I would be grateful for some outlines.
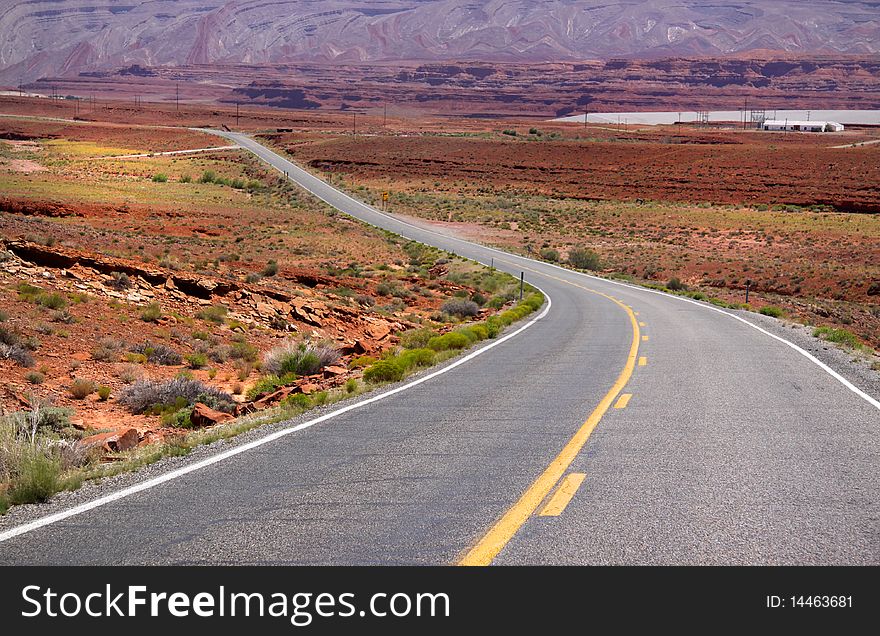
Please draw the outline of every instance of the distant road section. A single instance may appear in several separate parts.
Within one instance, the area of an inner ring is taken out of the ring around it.
[[[880,110],[770,110],[765,111],[768,119],[788,120],[799,121],[804,120],[833,121],[844,124],[865,124],[880,125]],[[631,112],[609,113],[590,113],[586,115],[589,123],[617,124],[617,122],[640,125],[653,125],[683,123],[699,123],[699,112]],[[733,111],[710,111],[709,122],[742,122],[743,115],[741,110]],[[585,113],[558,118],[552,121],[584,123]]]

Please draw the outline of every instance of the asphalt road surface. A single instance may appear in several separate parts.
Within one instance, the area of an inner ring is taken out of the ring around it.
[[[372,224],[503,269],[540,287],[553,300],[548,312],[517,335],[452,369],[410,388],[154,486],[24,532],[0,533],[1,564],[880,564],[880,405],[792,346],[731,315],[702,304],[586,276],[421,229],[359,203],[241,134],[218,133],[246,148],[336,208]]]

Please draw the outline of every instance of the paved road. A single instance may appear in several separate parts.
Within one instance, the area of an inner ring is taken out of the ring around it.
[[[880,563],[880,408],[875,397],[860,395],[799,351],[729,315],[702,305],[573,273],[414,227],[351,199],[244,136],[221,134],[251,151],[335,207],[375,225],[504,269],[539,285],[553,300],[548,314],[515,337],[424,383],[185,475],[0,543],[0,563],[131,564],[209,563],[306,564],[446,564],[450,563],[547,564]]]

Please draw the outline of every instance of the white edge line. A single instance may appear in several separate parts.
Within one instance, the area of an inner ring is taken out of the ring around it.
[[[291,165],[298,171],[324,184],[351,201],[379,215],[408,227],[444,238],[462,242],[473,246],[539,265],[546,266],[584,277],[641,292],[653,293],[663,297],[689,303],[701,308],[717,312],[739,321],[793,349],[815,364],[850,390],[880,411],[880,401],[871,396],[804,349],[788,340],[770,332],[742,317],[716,307],[687,298],[639,286],[608,279],[565,268],[555,264],[539,261],[439,232],[429,228],[424,228],[392,216],[354,198],[322,180],[284,157],[254,141],[246,134],[239,134],[263,149],[277,156]],[[301,183],[296,184],[335,208],[331,203]],[[211,129],[192,129],[211,134],[219,134]],[[259,157],[258,153],[244,145],[241,146]]]
[[[40,528],[81,514],[129,496],[155,487],[281,438],[410,389],[460,366],[495,347],[500,345],[521,333],[545,317],[549,313],[553,300],[541,290],[547,300],[546,306],[542,312],[527,323],[514,331],[483,346],[443,368],[408,383],[295,426],[287,428],[240,446],[116,492],[10,529],[0,533],[0,543]]]

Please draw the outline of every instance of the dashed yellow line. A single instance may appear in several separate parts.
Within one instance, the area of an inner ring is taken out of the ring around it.
[[[615,409],[622,409],[626,407],[632,397],[632,394],[627,393],[620,396],[618,400],[614,406]]]
[[[522,270],[530,271],[601,296],[614,302],[628,314],[632,328],[632,340],[630,350],[624,367],[611,389],[607,392],[595,409],[553,460],[513,505],[500,518],[474,546],[465,552],[457,565],[470,566],[488,566],[535,511],[553,489],[585,444],[601,419],[631,378],[637,362],[640,332],[639,325],[634,313],[630,307],[608,295],[567,280],[516,264]]]
[[[642,367],[647,365],[647,357],[643,356],[639,358],[638,362],[638,366]]]
[[[639,326],[641,327],[645,327],[646,325],[646,323],[644,322],[639,322]]]
[[[558,516],[563,512],[574,496],[584,480],[586,475],[582,473],[569,473],[562,481],[557,489],[546,505],[539,512],[539,516]]]
[[[643,342],[647,342],[649,340],[649,336],[647,335],[643,335],[641,338],[641,339]]]

